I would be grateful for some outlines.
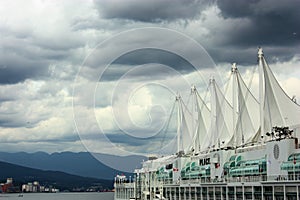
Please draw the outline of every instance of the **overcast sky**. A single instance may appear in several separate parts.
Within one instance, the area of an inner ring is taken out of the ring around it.
[[[46,0],[5,0],[0,2],[0,147],[0,151],[16,152],[21,151],[31,152],[42,151],[50,152],[63,151],[88,151],[121,154],[120,149],[133,153],[154,152],[164,146],[174,146],[174,135],[165,133],[161,130],[165,125],[174,101],[176,92],[180,92],[182,96],[188,96],[190,85],[195,84],[203,96],[207,88],[208,79],[213,73],[221,86],[225,82],[232,62],[237,62],[240,70],[246,81],[251,82],[255,93],[258,78],[255,72],[257,63],[257,48],[262,45],[266,58],[279,82],[290,96],[295,95],[300,103],[300,0],[252,0],[248,1],[234,0],[207,1],[203,0],[65,0],[60,1]]]

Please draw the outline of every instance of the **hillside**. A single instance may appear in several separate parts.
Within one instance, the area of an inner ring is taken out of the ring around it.
[[[73,175],[67,173],[56,171],[48,171],[30,168],[12,164],[0,161],[0,181],[5,183],[6,178],[10,177],[13,178],[15,183],[19,184],[31,182],[39,180],[40,184],[49,186],[51,185],[62,190],[67,190],[71,191],[76,188],[87,188],[95,186],[105,189],[109,188],[110,190],[113,186],[113,180],[102,180],[94,178],[89,178]]]
[[[28,153],[22,152],[14,153],[0,152],[0,160],[6,162],[19,165],[43,170],[47,170],[60,171],[80,176],[96,178],[101,179],[113,180],[116,174],[125,173],[107,166],[98,161],[104,159],[113,166],[118,166],[125,171],[132,172],[135,168],[140,166],[141,161],[147,159],[142,156],[124,156],[126,157],[104,154],[97,154],[95,155],[101,159],[95,159],[90,153],[86,152],[81,152],[77,153],[69,152],[54,153],[50,154],[44,152]]]

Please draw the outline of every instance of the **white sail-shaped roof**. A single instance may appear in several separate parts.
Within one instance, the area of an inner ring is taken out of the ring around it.
[[[194,153],[198,153],[208,147],[207,144],[208,138],[209,140],[208,134],[208,130],[210,126],[211,121],[210,118],[210,111],[204,101],[200,96],[200,95],[195,87],[192,88],[192,93],[195,104],[195,109],[196,113],[195,122],[196,125],[194,130],[195,132],[193,139],[193,145]]]
[[[285,92],[281,87],[274,75],[270,69],[264,57],[263,53],[261,49],[259,49],[259,62],[263,72],[264,90],[264,99],[263,116],[264,120],[263,124],[264,130],[263,128],[264,133],[271,132],[273,127],[278,126],[288,126],[295,129],[300,127],[300,106],[293,101]]]
[[[233,108],[228,102],[225,97],[216,83],[214,79],[210,79],[211,97],[211,124],[210,129],[208,132],[210,136],[209,145],[214,148],[215,147],[220,147],[226,145],[230,140],[232,136],[233,124]]]
[[[236,112],[232,115],[237,114],[237,116],[234,116],[235,123],[234,128],[234,132],[233,136],[228,144],[230,146],[240,146],[247,143],[256,141],[256,134],[258,133],[260,125],[259,118],[259,103],[249,89],[243,80],[237,68],[235,62],[232,67],[232,71],[229,83],[231,83],[232,91],[230,95],[232,96],[232,104]]]
[[[193,120],[192,114],[189,111],[186,106],[183,102],[180,96],[176,98],[178,105],[178,128],[177,132],[178,146],[178,152],[183,151],[186,153],[189,151],[192,145],[192,138],[193,130],[191,121]]]
[[[259,117],[259,103],[257,100],[246,85],[241,76],[239,72],[237,72],[238,92],[238,108],[239,112],[238,119],[236,127],[236,132],[239,136],[237,138],[237,145],[246,144],[244,143],[252,142],[256,141],[256,134],[258,133],[260,126]]]

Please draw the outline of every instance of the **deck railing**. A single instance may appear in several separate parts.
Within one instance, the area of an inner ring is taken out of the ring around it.
[[[184,184],[196,184],[219,183],[250,182],[274,182],[279,181],[277,182],[292,181],[299,182],[300,180],[300,172],[291,172],[287,175],[270,176],[264,175],[254,176],[250,176],[228,177],[224,177],[216,179],[211,179],[210,177],[200,178],[186,178],[182,179],[174,180],[171,178],[167,178],[160,180],[158,180],[159,183],[163,185]],[[118,181],[114,183],[116,189],[117,188],[133,188],[136,183],[134,182]],[[141,184],[142,183],[138,183],[137,185]]]

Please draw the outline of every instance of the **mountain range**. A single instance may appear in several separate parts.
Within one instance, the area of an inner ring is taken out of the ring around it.
[[[43,170],[47,170],[58,171],[67,173],[79,176],[111,180],[118,174],[124,173],[126,175],[133,175],[123,171],[132,172],[135,168],[140,167],[142,160],[146,160],[146,157],[140,156],[118,156],[106,154],[91,154],[87,152],[78,152],[80,153],[68,152],[54,153],[50,154],[43,152],[30,153],[22,152],[14,153],[0,152],[0,160],[5,162],[22,166],[27,167]],[[112,168],[100,162],[100,160],[105,159],[106,163],[110,164],[110,166],[121,166],[118,168],[125,169],[121,171]],[[97,157],[98,159],[94,158]]]
[[[61,190],[76,191],[83,189],[83,191],[89,188],[97,188],[97,190],[112,189],[113,185],[113,180],[104,180],[93,178],[88,178],[57,171],[41,170],[21,166],[13,164],[0,161],[0,182],[5,183],[7,178],[13,178],[14,185],[20,186],[22,184],[35,181],[39,181],[40,184],[46,186],[51,186],[57,188]]]

